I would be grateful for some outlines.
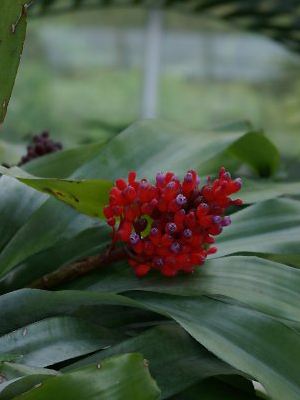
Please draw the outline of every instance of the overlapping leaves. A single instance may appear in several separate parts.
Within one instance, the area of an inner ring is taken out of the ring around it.
[[[23,370],[16,378],[10,375],[0,388],[5,399],[26,392],[27,399],[49,399],[60,390],[74,397],[70,384],[73,372],[82,384],[81,398],[92,398],[103,383],[94,367],[112,355],[140,353],[148,360],[150,371],[161,390],[161,398],[179,399],[192,398],[199,389],[204,398],[220,399],[220,391],[240,399],[257,398],[250,379],[256,379],[265,387],[272,399],[297,400],[300,396],[299,366],[300,346],[299,334],[300,272],[296,267],[299,261],[299,201],[278,196],[298,193],[297,183],[284,184],[267,180],[267,188],[262,180],[250,181],[255,189],[246,191],[251,205],[232,214],[233,223],[217,241],[220,252],[194,275],[170,280],[153,275],[141,280],[134,277],[126,263],[118,263],[66,285],[65,290],[52,293],[30,289],[11,291],[25,286],[38,277],[74,260],[103,250],[109,241],[109,230],[97,219],[78,214],[76,210],[26,186],[12,177],[1,176],[0,189],[4,194],[0,204],[2,220],[0,289],[3,294],[0,298],[0,346],[3,368],[21,368],[33,368],[30,372]],[[278,166],[278,151],[261,133],[230,133],[222,131],[198,134],[172,130],[168,125],[142,121],[127,130],[89,156],[68,153],[71,177],[60,174],[60,190],[66,190],[73,185],[84,185],[68,182],[83,179],[113,179],[135,168],[141,176],[153,176],[158,169],[174,169],[178,174],[196,166],[202,173],[213,173],[223,163],[235,172],[243,165],[253,170],[252,176],[273,174]],[[47,157],[27,167],[28,172],[38,176],[45,166],[43,179],[10,172],[39,189],[57,182],[51,174],[51,168],[56,171],[65,160],[62,153],[47,164]],[[153,399],[159,396],[155,384],[144,377],[142,381],[145,393],[150,393]],[[120,359],[115,358],[116,366],[111,378],[118,380]],[[126,398],[127,384],[121,387],[115,398]],[[75,195],[85,197],[84,203],[89,202],[89,193],[83,190]],[[134,363],[125,355],[127,367],[135,371]],[[101,193],[103,200],[107,195],[107,187]],[[96,204],[95,192],[89,205]],[[54,368],[58,376],[49,376]],[[257,145],[261,151],[254,157]]]

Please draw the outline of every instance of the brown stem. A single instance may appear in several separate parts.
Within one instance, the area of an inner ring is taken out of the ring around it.
[[[127,257],[125,250],[121,247],[110,252],[107,252],[93,256],[87,257],[86,259],[80,260],[68,265],[62,267],[54,271],[47,274],[31,283],[28,287],[32,288],[43,289],[52,289],[77,278],[86,275],[95,270],[101,267],[103,267],[115,261],[121,260]]]

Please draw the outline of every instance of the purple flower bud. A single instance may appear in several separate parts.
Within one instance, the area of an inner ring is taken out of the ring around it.
[[[209,209],[209,208],[208,204],[204,203],[202,203],[198,206],[203,210],[205,210],[205,211]]]
[[[193,181],[193,177],[192,173],[189,172],[185,175],[184,180],[186,183],[191,183]]]
[[[150,233],[152,236],[156,236],[159,232],[159,229],[155,227],[153,227],[150,232]]]
[[[140,239],[140,237],[137,233],[133,232],[133,234],[132,232],[129,238],[131,244],[134,245],[138,243]]]
[[[171,246],[170,245],[170,250],[174,253],[179,253],[181,249],[181,247],[180,243],[176,242],[173,242]]]
[[[153,262],[155,266],[159,268],[163,267],[164,263],[164,261],[161,257],[157,257],[155,258],[154,258]]]
[[[164,182],[165,178],[165,174],[163,172],[159,172],[158,174],[157,172],[156,178],[156,182],[158,185],[162,185]]]
[[[196,181],[196,185],[199,185],[200,183],[200,178],[197,174]]]
[[[166,186],[166,188],[173,190],[174,189],[176,185],[174,181],[169,182]]]
[[[176,201],[177,205],[182,206],[186,204],[187,200],[187,199],[184,195],[180,194],[178,194],[176,198]]]
[[[169,223],[167,223],[166,226],[166,231],[171,234],[175,233],[177,230],[177,225],[175,223],[171,222]]]
[[[192,230],[187,228],[185,230],[184,228],[183,235],[186,239],[188,239],[192,237]]]
[[[223,219],[221,224],[225,227],[225,226],[229,226],[231,224],[231,220],[230,216],[225,216]]]
[[[229,173],[228,171],[224,173],[224,178],[228,180],[232,179],[231,178],[231,176],[230,171]]]
[[[140,184],[140,189],[144,190],[142,189],[147,189],[149,185],[148,181],[145,179],[143,179]]]
[[[234,181],[236,185],[240,188],[242,187],[242,179],[240,178],[236,178]]]
[[[213,216],[212,219],[213,223],[218,224],[220,224],[222,222],[222,218],[219,216]]]

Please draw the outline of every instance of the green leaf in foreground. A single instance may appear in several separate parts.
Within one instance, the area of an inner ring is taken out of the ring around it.
[[[80,282],[75,282],[69,286],[75,288],[87,288],[94,291],[101,292],[120,293],[133,290],[157,292],[185,296],[226,296],[260,311],[278,318],[287,319],[300,322],[300,271],[295,268],[256,257],[248,256],[232,256],[209,260],[191,276],[180,276],[170,279],[156,275],[148,276],[143,279],[137,279],[127,265],[121,263],[100,272],[98,276],[87,277]]]
[[[62,361],[81,356],[106,347],[117,342],[117,339],[121,337],[109,330],[73,317],[61,316],[59,317],[47,318],[25,326],[24,328],[18,329],[6,335],[0,337],[0,354],[13,353],[20,356],[19,363],[37,367],[46,367]]]
[[[159,313],[175,320],[200,343],[217,356],[234,367],[253,377],[263,385],[274,400],[298,400],[300,395],[300,378],[299,369],[300,347],[300,337],[298,333],[274,318],[250,308],[221,301],[203,296],[199,297],[188,297],[165,294],[134,292],[123,296],[103,293],[72,291],[48,292],[28,289],[10,293],[0,297],[0,316],[2,323],[0,330],[5,333],[34,321],[53,315],[73,315],[80,310],[87,311],[90,306],[95,313],[98,306],[107,305],[120,305],[132,307],[144,308]]]
[[[213,353],[236,368],[252,376],[263,385],[274,400],[298,400],[300,396],[300,376],[299,372],[300,344],[300,336],[291,329],[279,322],[261,313],[239,306],[204,297],[199,298],[186,298],[175,296],[139,293],[130,296],[154,311],[160,312],[173,318],[197,340]]]
[[[31,390],[16,398],[21,400],[72,400],[76,399],[81,400],[87,399],[92,400],[121,400],[128,399],[151,400],[159,399],[160,395],[160,391],[155,382],[151,377],[146,364],[142,356],[136,353],[132,353],[110,358],[81,369],[55,377],[51,377]]]
[[[135,352],[142,353],[145,358],[149,361],[150,372],[157,382],[162,392],[162,400],[181,391],[199,381],[207,378],[211,376],[234,374],[239,372],[213,355],[191,338],[182,328],[177,325],[171,324],[166,324],[154,328],[132,338],[126,340],[109,348],[85,358],[65,368],[66,371],[71,371],[80,366],[89,365],[109,356],[120,354]]]
[[[20,61],[26,32],[26,17],[27,3],[30,1],[22,0],[1,0],[0,5],[0,88],[0,124],[4,120],[15,79]]]
[[[59,200],[69,205],[80,212],[95,217],[99,217],[103,216],[102,211],[103,207],[108,201],[108,194],[112,185],[109,181],[101,180],[86,180],[78,181],[66,179],[46,178],[42,178],[34,177],[17,168],[8,169],[4,167],[0,167],[0,172],[13,177],[17,179],[21,182],[41,192],[52,195]]]

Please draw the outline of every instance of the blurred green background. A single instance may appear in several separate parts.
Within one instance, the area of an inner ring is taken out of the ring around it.
[[[49,130],[54,138],[62,141],[65,147],[92,142],[115,134],[140,117],[143,82],[145,31],[148,10],[106,8],[98,10],[74,12],[60,15],[29,19],[28,32],[24,53],[6,120],[2,130],[2,139],[11,142],[25,144],[31,135],[45,129]],[[164,12],[162,50],[157,116],[195,130],[200,130],[241,119],[249,120],[255,127],[264,129],[280,148],[282,153],[294,157],[300,156],[300,57],[278,44],[258,34],[235,30],[231,24],[197,16],[184,15],[174,12]]]

